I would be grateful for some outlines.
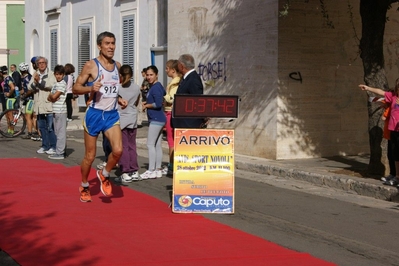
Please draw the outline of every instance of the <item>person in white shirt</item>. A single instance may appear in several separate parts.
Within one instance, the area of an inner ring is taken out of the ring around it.
[[[64,76],[65,70],[63,65],[57,65],[54,69],[54,74],[57,82],[54,85],[48,97],[48,100],[53,103],[54,127],[55,134],[57,139],[56,144],[56,151],[54,154],[50,154],[47,158],[54,159],[65,159],[66,139],[67,116],[66,97],[66,83],[64,80]]]

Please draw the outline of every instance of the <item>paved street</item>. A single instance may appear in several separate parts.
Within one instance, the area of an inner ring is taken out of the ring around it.
[[[316,257],[342,265],[399,265],[399,259],[396,252],[397,231],[392,229],[399,223],[398,204],[361,196],[335,189],[315,186],[305,182],[237,170],[235,174],[236,180],[236,213],[232,215],[204,215],[208,218],[260,237],[297,251],[309,253]],[[39,143],[29,140],[0,138],[0,158],[27,158],[36,157],[48,160],[45,155],[39,155],[35,152],[39,147]],[[147,180],[123,185],[130,188],[153,196],[169,204],[172,191],[172,179],[167,177],[156,180]],[[62,161],[50,161],[70,166],[75,166],[79,164],[83,154],[82,130],[77,131],[68,131],[68,158]],[[140,172],[145,172],[147,151],[140,148],[139,153]],[[10,259],[2,252],[0,265],[17,265],[13,262],[7,264]],[[95,164],[101,162],[102,156],[101,146],[99,147]],[[145,129],[139,131],[139,138],[145,137]],[[81,178],[77,175],[76,182],[78,187]],[[79,201],[77,193],[76,198],[76,204],[84,204]],[[27,183],[29,179],[29,169],[27,169]]]

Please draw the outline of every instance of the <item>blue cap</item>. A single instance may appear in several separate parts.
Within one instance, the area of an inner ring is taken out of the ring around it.
[[[37,63],[36,62],[37,56],[33,56],[35,57],[32,57],[31,62],[33,64]]]

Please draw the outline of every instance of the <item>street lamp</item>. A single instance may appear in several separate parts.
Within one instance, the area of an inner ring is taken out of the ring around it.
[[[10,53],[12,55],[17,55],[19,51],[18,49],[0,49],[0,54],[6,54],[7,56],[7,67],[9,67],[9,57]]]

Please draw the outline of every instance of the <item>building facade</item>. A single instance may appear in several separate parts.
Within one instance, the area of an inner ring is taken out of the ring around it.
[[[19,63],[24,61],[25,57],[25,46],[24,39],[25,35],[24,22],[25,22],[24,15],[24,1],[10,0],[0,0],[0,22],[2,26],[2,30],[0,32],[0,65],[7,65],[14,64],[18,65]]]
[[[53,69],[56,64],[72,63],[78,73],[87,61],[99,55],[96,40],[98,34],[104,31],[115,33],[117,46],[114,59],[123,64],[130,64],[133,69],[135,82],[141,84],[141,69],[155,63],[163,66],[162,58],[166,56],[166,29],[166,17],[166,11],[164,1],[150,0],[109,0],[105,1],[85,0],[81,1],[35,0],[26,2],[26,10],[32,10],[36,12],[26,12],[25,17],[26,21],[25,44],[27,53],[26,60],[29,60],[32,56],[41,55],[49,59],[49,68]]]
[[[196,59],[197,68],[206,86],[206,94],[230,94],[239,95],[241,99],[238,119],[232,122],[215,119],[214,126],[235,129],[235,149],[237,153],[272,159],[292,159],[369,153],[367,101],[367,95],[357,87],[363,80],[363,67],[359,52],[359,43],[361,36],[361,22],[358,1],[321,1],[279,0],[254,0],[249,2],[240,0],[220,1],[205,0],[199,1],[190,0],[184,1],[170,0],[168,6],[168,57],[175,58],[182,53],[192,53]],[[388,79],[392,87],[398,72],[395,27],[399,17],[395,7],[389,11],[390,22],[386,22],[385,45]]]
[[[278,0],[255,0],[251,1],[235,0],[220,1],[216,0],[109,0],[105,1],[89,0],[74,1],[34,0],[26,2],[26,10],[36,10],[25,14],[26,25],[25,36],[26,60],[35,55],[43,55],[49,58],[50,65],[72,63],[79,71],[86,61],[96,56],[98,51],[95,42],[96,34],[106,30],[115,33],[117,41],[116,60],[133,65],[135,82],[141,83],[140,69],[155,62],[162,75],[166,59],[176,59],[183,53],[192,53],[196,60],[196,68],[205,86],[205,94],[236,95],[240,96],[239,117],[233,121],[226,119],[211,119],[210,127],[235,129],[235,152],[245,155],[274,159],[292,159],[369,153],[367,99],[365,93],[360,91],[358,84],[363,82],[363,68],[358,46],[361,35],[361,24],[358,1],[322,1]],[[394,31],[399,18],[393,7],[389,12],[391,22],[387,22],[385,37],[386,70],[391,86],[398,73],[397,38]],[[161,82],[166,85],[166,77],[161,77]]]

